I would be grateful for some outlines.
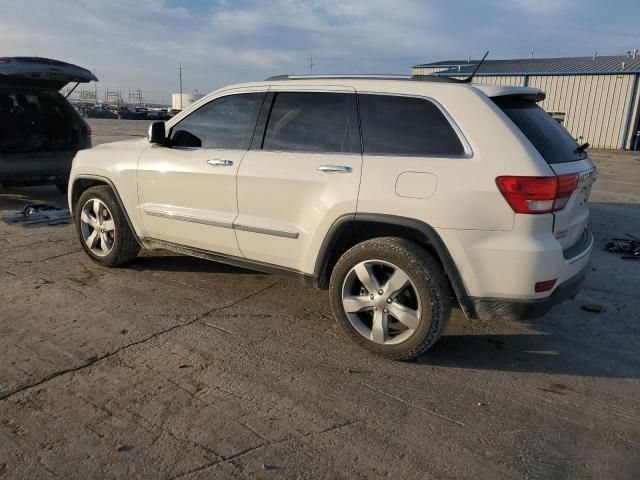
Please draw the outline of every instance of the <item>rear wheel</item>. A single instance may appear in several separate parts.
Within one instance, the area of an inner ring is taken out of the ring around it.
[[[451,302],[448,285],[438,262],[425,250],[413,242],[398,238],[377,238],[355,245],[339,259],[332,273],[330,285],[331,304],[336,318],[344,331],[354,342],[370,351],[393,359],[406,360],[416,357],[432,346],[444,331],[451,313]]]
[[[140,248],[132,232],[112,190],[107,186],[97,186],[88,189],[80,197],[74,210],[74,218],[80,242],[84,250],[94,261],[107,266],[118,266],[133,260],[137,255]]]

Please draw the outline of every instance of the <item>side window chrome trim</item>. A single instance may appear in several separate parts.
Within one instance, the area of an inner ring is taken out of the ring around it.
[[[357,156],[359,157],[363,154],[359,152],[337,152],[317,151],[308,150],[310,151],[302,150],[282,150],[264,149],[254,150],[259,151],[271,153],[294,154],[300,154],[323,155],[332,155],[353,156]]]
[[[463,147],[464,153],[460,155],[456,155],[446,154],[442,155],[426,154],[422,155],[406,154],[377,154],[367,153],[363,148],[363,155],[372,156],[387,157],[391,156],[396,157],[431,158],[446,158],[469,159],[474,157],[473,151],[468,141],[460,128],[453,118],[442,105],[442,104],[432,97],[419,95],[372,91],[358,91],[357,95],[369,95],[392,96],[421,99],[429,102],[436,106],[444,116],[447,121],[455,132]]]
[[[178,146],[173,146],[171,147],[173,150],[186,151],[247,151],[247,148],[233,148],[211,147],[200,147]]]

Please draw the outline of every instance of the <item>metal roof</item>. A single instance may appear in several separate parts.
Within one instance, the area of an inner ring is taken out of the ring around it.
[[[640,73],[640,53],[634,57],[630,55],[586,57],[574,57],[523,59],[486,60],[477,72],[478,75],[568,75],[591,74],[619,74],[624,73],[631,74]],[[439,62],[417,65],[413,68],[424,68],[443,67],[447,69],[436,74],[438,75],[467,75],[472,73],[480,60],[448,60]]]

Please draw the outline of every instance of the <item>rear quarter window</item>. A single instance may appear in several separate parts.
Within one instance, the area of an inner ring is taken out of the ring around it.
[[[451,124],[439,107],[429,100],[420,98],[388,95],[360,94],[359,98],[364,154],[426,156],[463,156],[465,152],[462,142]]]
[[[515,98],[503,97],[498,97],[493,99],[496,104],[523,133],[548,163],[553,164],[576,161],[586,158],[586,153],[579,151],[577,142],[561,124],[534,102]]]

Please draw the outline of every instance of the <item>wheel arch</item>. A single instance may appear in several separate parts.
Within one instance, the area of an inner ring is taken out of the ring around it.
[[[69,188],[69,205],[72,218],[74,218],[74,210],[81,195],[90,188],[97,186],[106,186],[110,188],[114,194],[120,208],[123,213],[128,225],[138,244],[143,247],[142,243],[131,220],[117,189],[112,181],[105,177],[90,175],[79,175],[73,178],[73,182]]]
[[[318,253],[314,270],[314,283],[317,288],[327,289],[332,270],[339,257],[347,250],[356,244],[369,239],[385,236],[393,236],[408,239],[426,248],[440,263],[451,286],[452,290],[465,314],[470,319],[477,318],[474,306],[471,301],[459,271],[448,249],[434,228],[422,221],[399,216],[381,214],[357,213],[342,216],[335,221],[327,233]]]

